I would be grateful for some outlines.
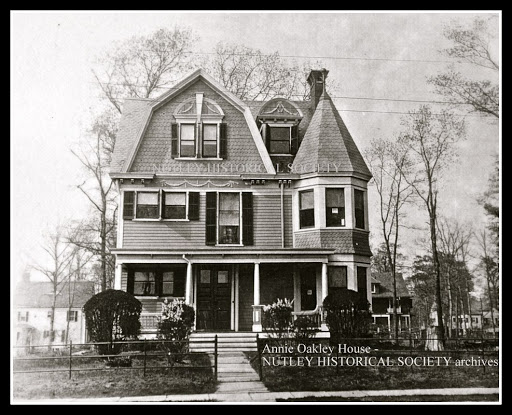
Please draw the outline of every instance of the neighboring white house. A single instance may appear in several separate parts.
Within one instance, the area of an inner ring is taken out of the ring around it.
[[[51,331],[51,325],[53,294],[51,282],[34,282],[26,278],[16,286],[13,312],[15,335],[14,345],[27,347],[53,344],[57,345],[66,344],[71,341],[75,344],[84,343],[87,339],[85,320],[82,308],[85,303],[94,293],[94,283],[90,281],[79,281],[63,284],[59,287],[56,302],[53,332],[53,337]]]

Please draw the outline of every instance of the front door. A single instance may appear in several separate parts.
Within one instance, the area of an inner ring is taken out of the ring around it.
[[[301,310],[314,310],[317,304],[316,291],[316,266],[307,266],[302,268],[300,273],[301,283]]]
[[[231,275],[229,266],[212,266],[209,265],[200,267],[198,280],[197,303],[197,330],[229,330],[231,327]]]

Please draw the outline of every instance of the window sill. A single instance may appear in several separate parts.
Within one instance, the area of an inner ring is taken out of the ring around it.
[[[184,161],[222,161],[223,159],[224,158],[214,157],[177,157],[173,159],[175,160]]]
[[[219,247],[242,247],[245,245],[241,244],[217,244],[214,246]]]
[[[135,218],[130,221],[150,222],[188,222],[191,220],[189,219],[170,219],[150,218]],[[126,220],[130,220],[130,219],[124,219]]]
[[[133,221],[137,221],[146,222],[144,221],[153,222],[157,222],[161,220],[158,218],[135,218],[131,220]],[[128,218],[127,220],[129,220]]]
[[[189,219],[161,219],[162,222],[188,222],[191,220]]]
[[[294,231],[295,232],[301,232],[314,230],[318,230],[320,228],[312,227],[303,227],[305,228],[301,228]]]
[[[148,299],[157,300],[159,297],[155,295],[135,295],[134,293],[134,297],[138,299]]]

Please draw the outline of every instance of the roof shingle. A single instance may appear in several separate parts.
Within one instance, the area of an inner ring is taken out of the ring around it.
[[[368,178],[372,176],[365,162],[347,128],[328,94],[324,92],[321,97],[298,151],[293,164],[294,171],[300,173],[310,173],[315,172],[315,166],[336,166],[338,171],[350,174],[356,173],[364,176]]]

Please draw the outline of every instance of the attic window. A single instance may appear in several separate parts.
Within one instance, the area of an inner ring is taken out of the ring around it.
[[[220,106],[210,99],[204,97],[202,93],[196,93],[194,98],[188,100],[178,107],[174,114],[175,122],[171,126],[171,153],[173,158],[184,159],[217,159],[226,157],[226,124],[222,122],[224,114]]]

